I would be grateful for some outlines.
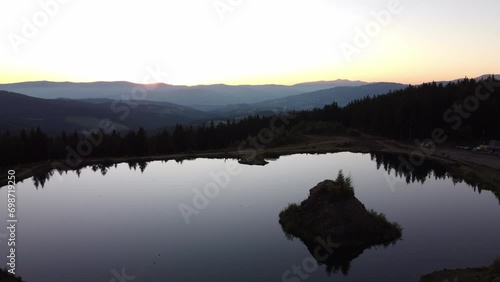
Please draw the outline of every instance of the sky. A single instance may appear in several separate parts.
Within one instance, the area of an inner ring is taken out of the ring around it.
[[[413,84],[498,73],[500,69],[500,18],[498,14],[500,0],[455,1],[445,0],[187,0],[2,0],[0,5],[0,83],[47,80],[80,82],[103,81],[129,81],[139,83],[154,83],[159,82],[181,85],[216,84],[291,84],[309,81],[344,79],[370,81],[390,81]],[[153,68],[162,75],[147,76]]]

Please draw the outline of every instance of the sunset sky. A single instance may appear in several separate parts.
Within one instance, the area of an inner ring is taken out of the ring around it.
[[[124,80],[141,83],[149,68],[157,68],[170,74],[159,82],[190,85],[223,83],[228,84],[291,84],[308,81],[343,79],[371,81],[391,81],[416,84],[426,81],[472,77],[500,71],[500,18],[498,14],[500,2],[496,0],[457,1],[447,0],[246,0],[145,0],[141,1],[123,0],[35,0],[2,0],[0,4],[0,83],[43,80],[84,82]],[[368,43],[358,44],[359,30],[371,31]],[[384,21],[376,22],[378,13]],[[346,50],[357,50],[348,56]]]

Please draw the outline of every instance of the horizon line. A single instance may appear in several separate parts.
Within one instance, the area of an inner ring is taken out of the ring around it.
[[[74,81],[66,80],[62,81],[52,80],[37,80],[21,81],[2,83],[0,85],[18,84],[27,83],[64,83],[81,84],[104,83],[126,83],[136,85],[163,85],[176,87],[190,87],[213,86],[230,86],[234,87],[243,86],[284,86],[289,87],[310,84],[316,84],[338,82],[367,83],[365,84],[384,83],[397,83],[407,85],[418,85],[426,83],[439,82],[452,82],[465,79],[476,79],[488,76],[493,76],[498,77],[500,75],[493,73],[488,74],[483,74],[478,76],[470,77],[466,75],[461,78],[457,78],[449,80],[444,79],[440,80],[424,81],[420,83],[411,83],[396,81],[390,81],[386,80],[380,81],[368,81],[356,79],[355,80],[340,78],[329,80],[324,80],[307,81],[290,84],[269,83],[261,84],[253,84],[249,83],[243,84],[219,83],[213,83],[209,84],[205,83],[199,84],[172,84],[164,82],[150,83],[140,83],[124,80],[106,80],[84,81]]]

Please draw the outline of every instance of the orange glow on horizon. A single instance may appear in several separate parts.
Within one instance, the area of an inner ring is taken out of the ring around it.
[[[330,81],[338,79],[356,81],[362,81],[370,83],[381,82],[391,82],[416,85],[423,83],[435,81],[449,81],[466,77],[471,78],[475,78],[484,75],[500,73],[500,72],[478,72],[473,74],[454,72],[457,74],[441,74],[434,76],[429,75],[425,76],[422,75],[418,76],[409,74],[400,76],[382,75],[374,75],[370,74],[357,76],[352,74],[339,75],[332,76],[327,74],[314,76],[308,75],[301,76],[300,74],[288,77],[278,77],[280,76],[255,78],[251,80],[242,79],[238,79],[227,81],[210,81],[186,83],[177,83],[174,81],[169,81],[154,83],[149,83],[145,84],[140,81],[136,81],[123,79],[113,80],[70,80],[61,76],[34,75],[26,76],[13,74],[7,75],[1,75],[0,80],[0,84],[4,84],[28,82],[42,81],[61,82],[88,83],[106,81],[110,82],[125,81],[150,87],[154,87],[163,83],[173,85],[182,85],[191,86],[202,85],[223,84],[236,86],[241,85],[270,85],[274,84],[279,85],[292,85],[301,83],[321,81]]]

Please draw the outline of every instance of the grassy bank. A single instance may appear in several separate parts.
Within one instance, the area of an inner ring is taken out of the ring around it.
[[[498,259],[491,265],[486,267],[476,268],[459,269],[453,270],[445,270],[439,271],[426,275],[421,278],[420,282],[439,282],[448,281],[452,282],[457,281],[464,281],[487,282],[491,282],[500,281],[500,259]]]

